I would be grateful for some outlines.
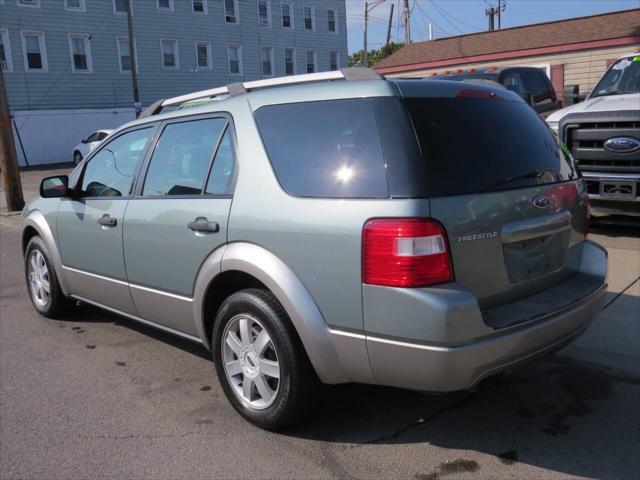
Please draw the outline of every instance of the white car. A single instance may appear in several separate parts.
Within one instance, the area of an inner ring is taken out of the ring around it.
[[[101,129],[92,133],[85,139],[75,146],[73,150],[73,160],[75,165],[79,164],[86,156],[90,153],[109,135],[113,132],[113,130],[107,129]]]

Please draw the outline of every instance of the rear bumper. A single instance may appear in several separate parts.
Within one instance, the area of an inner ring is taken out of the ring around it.
[[[487,328],[477,305],[471,306],[469,300],[459,289],[456,296],[447,291],[444,296],[431,292],[426,296],[416,295],[425,303],[425,309],[431,313],[441,310],[443,323],[449,330],[434,329],[433,323],[423,317],[422,324],[429,324],[428,330],[435,339],[447,340],[439,334],[450,335],[456,342],[425,342],[425,335],[414,337],[383,336],[372,333],[365,337],[368,354],[375,382],[379,384],[426,391],[440,392],[460,390],[472,387],[485,378],[505,370],[509,370],[521,363],[557,350],[583,333],[601,309],[605,299],[607,259],[606,251],[592,242],[586,242],[579,269],[580,273],[598,278],[598,287],[587,295],[562,308],[513,327],[495,330]],[[469,336],[465,340],[460,336],[466,331]],[[450,303],[457,297],[459,304]]]

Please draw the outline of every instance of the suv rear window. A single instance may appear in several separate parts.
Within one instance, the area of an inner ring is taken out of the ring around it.
[[[557,140],[538,114],[525,103],[505,100],[468,98],[406,98],[405,101],[414,126],[422,152],[424,175],[418,181],[425,182],[427,194],[432,197],[467,194],[491,190],[499,190],[566,181],[578,176],[571,160],[561,148]]]

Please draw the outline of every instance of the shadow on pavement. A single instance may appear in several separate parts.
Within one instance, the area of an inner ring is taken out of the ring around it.
[[[604,216],[600,217],[591,217],[589,228],[590,233],[611,237],[625,237],[640,238],[640,218],[636,217],[622,216]]]

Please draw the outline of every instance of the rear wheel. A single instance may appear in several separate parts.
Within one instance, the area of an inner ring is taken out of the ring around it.
[[[273,430],[285,427],[300,420],[311,408],[315,401],[319,382],[294,328],[280,304],[269,291],[254,289],[248,289],[233,294],[223,303],[217,314],[213,329],[212,342],[214,360],[218,377],[226,396],[236,410],[248,421],[262,428]]]
[[[27,286],[32,303],[37,311],[42,315],[51,318],[57,318],[66,312],[71,302],[64,294],[60,288],[57,277],[43,242],[40,237],[36,236],[29,241],[26,249],[25,260],[25,270]]]
[[[79,151],[75,151],[73,156],[74,164],[77,165],[81,162],[83,158],[81,153]]]

